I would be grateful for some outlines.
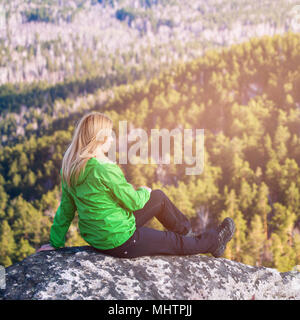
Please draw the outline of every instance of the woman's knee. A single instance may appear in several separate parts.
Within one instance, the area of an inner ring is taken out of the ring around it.
[[[160,189],[155,189],[151,191],[151,195],[156,198],[162,199],[166,196],[164,192]]]

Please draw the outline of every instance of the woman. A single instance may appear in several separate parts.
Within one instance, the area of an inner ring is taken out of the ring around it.
[[[105,156],[109,149],[112,141],[111,131],[114,124],[110,118],[99,112],[92,112],[82,117],[77,126],[71,143],[64,155],[61,172],[62,192],[61,202],[55,216],[50,232],[50,243],[41,247],[37,252],[45,250],[53,250],[65,246],[65,236],[77,210],[79,218],[78,224],[81,235],[85,241],[97,250],[102,253],[121,258],[132,258],[140,256],[165,254],[170,255],[188,255],[202,253],[211,253],[215,258],[223,255],[228,241],[233,237],[235,227],[233,219],[227,218],[215,229],[210,229],[198,236],[193,234],[189,220],[184,215],[171,201],[163,191],[159,189],[152,190],[148,187],[142,186],[135,190],[133,186],[127,182],[120,167]],[[168,231],[161,231],[143,226],[151,217],[156,217]]]

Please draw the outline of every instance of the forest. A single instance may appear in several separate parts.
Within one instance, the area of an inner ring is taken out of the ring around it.
[[[105,0],[101,1],[93,0],[0,0],[0,85],[38,82],[43,81],[53,85],[73,77],[79,79],[88,75],[107,78],[125,70],[135,79],[135,73],[143,72],[145,76],[163,68],[172,66],[174,62],[180,60],[187,61],[201,56],[206,49],[226,46],[243,41],[251,37],[285,32],[291,29],[291,9],[297,4],[297,0],[262,0],[255,2],[248,0],[231,1],[223,0]]]
[[[59,172],[63,155],[71,140],[76,123],[87,111],[97,110],[105,113],[113,119],[115,132],[118,136],[118,121],[128,120],[131,128],[143,128],[150,134],[152,128],[197,128],[205,130],[205,159],[204,170],[201,175],[185,175],[185,164],[134,164],[120,165],[128,181],[136,187],[146,185],[153,189],[161,188],[191,221],[195,230],[201,231],[218,223],[226,216],[233,217],[237,226],[236,235],[227,247],[224,257],[251,265],[271,267],[286,272],[300,263],[300,67],[300,34],[289,32],[283,35],[253,37],[248,41],[225,48],[207,50],[204,55],[187,62],[179,62],[151,79],[142,79],[101,89],[93,90],[76,101],[71,97],[60,96],[48,105],[48,115],[33,108],[30,113],[20,108],[17,116],[27,121],[19,140],[8,143],[0,149],[0,264],[8,266],[35,252],[40,245],[49,242],[49,231],[56,211],[60,203],[61,189]],[[86,244],[78,233],[76,216],[67,235],[67,246]],[[154,218],[147,225],[163,231],[164,227]],[[15,123],[3,121],[8,127],[1,127],[1,136]],[[39,98],[37,94],[31,105],[38,105]],[[19,90],[13,87],[11,93]],[[26,99],[23,94],[19,99]]]

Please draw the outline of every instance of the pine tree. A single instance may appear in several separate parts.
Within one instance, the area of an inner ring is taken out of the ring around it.
[[[250,231],[248,232],[247,241],[245,248],[243,259],[244,263],[252,265],[261,266],[263,257],[262,258],[263,253],[263,249],[265,244],[265,239],[264,228],[261,216],[259,214],[255,214],[251,221]]]
[[[247,219],[249,221],[251,217],[252,219],[251,213],[254,202],[257,195],[257,185],[253,182],[252,186],[246,181],[244,177],[242,177],[241,182],[239,198],[239,205],[240,209],[243,213],[243,214]]]
[[[14,239],[14,235],[7,221],[5,220],[1,223],[0,228],[0,264],[4,265],[6,267],[12,264],[13,261],[16,248],[16,244]]]
[[[294,225],[296,218],[296,214],[286,207],[279,203],[274,203],[274,214],[271,221],[271,224],[274,229],[271,237],[272,241],[273,262],[276,268],[280,271],[289,271],[295,266],[297,257],[296,253],[293,249],[294,245],[293,240],[293,233]]]
[[[19,261],[23,260],[23,259],[32,254],[36,251],[35,250],[32,246],[31,247],[27,239],[21,238],[18,245],[16,252],[16,259]]]
[[[294,235],[293,248],[296,255],[295,260],[296,265],[300,265],[300,234],[298,233],[294,233]]]
[[[5,191],[4,184],[4,180],[0,173],[0,220],[5,217],[5,211],[8,201],[9,198],[7,193]]]
[[[271,220],[271,223],[275,230],[274,231],[280,238],[283,242],[283,243],[287,244],[290,246],[294,245],[293,244],[293,238],[292,236],[293,232],[294,224],[296,220],[296,214],[292,211],[283,205],[279,203],[275,203],[274,206],[274,214]]]
[[[277,159],[281,162],[286,158],[288,151],[287,147],[287,143],[291,135],[287,127],[285,126],[279,125],[276,130],[274,138],[274,148],[276,153]]]
[[[243,253],[246,241],[246,228],[247,230],[246,222],[241,211],[238,208],[238,200],[235,192],[232,188],[229,193],[228,190],[227,185],[224,190],[225,198],[225,210],[222,211],[220,217],[220,222],[227,217],[229,217],[233,219],[235,223],[236,227],[235,235],[232,239],[227,245],[224,256],[229,259],[237,261],[243,261]]]
[[[13,227],[14,233],[17,238],[22,238],[29,240],[33,243],[37,244],[40,243],[43,224],[42,222],[43,220],[41,215],[39,211],[38,211],[20,195],[11,202],[13,207],[15,220],[14,219]]]
[[[257,214],[260,216],[263,224],[264,236],[264,240],[267,241],[268,237],[268,215],[271,211],[271,208],[268,203],[269,188],[268,187],[264,182],[262,182],[258,189],[257,193],[256,202],[255,206],[253,210],[254,215]]]
[[[271,237],[272,242],[271,249],[272,247],[273,260],[274,266],[278,271],[283,272],[291,271],[296,264],[296,254],[294,250],[287,244],[283,241],[277,233],[273,233]]]
[[[297,217],[300,218],[300,192],[296,185],[297,184],[293,181],[285,192],[284,204],[292,211],[296,213],[297,213]]]

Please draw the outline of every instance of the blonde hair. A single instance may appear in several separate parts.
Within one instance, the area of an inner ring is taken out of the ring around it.
[[[111,133],[113,122],[108,116],[102,113],[94,111],[83,116],[79,121],[75,129],[72,140],[64,155],[62,162],[62,169],[63,179],[70,188],[71,184],[71,176],[75,173],[75,181],[77,181],[81,171],[85,169],[86,164],[88,160],[96,155],[96,151],[98,147],[106,142],[109,134]]]

